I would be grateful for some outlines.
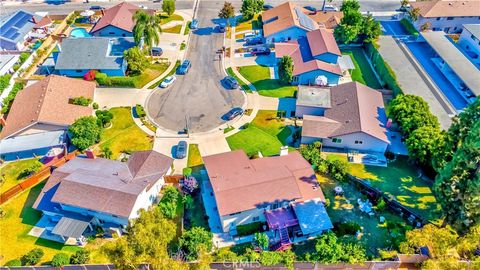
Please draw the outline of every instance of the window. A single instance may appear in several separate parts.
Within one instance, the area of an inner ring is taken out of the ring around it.
[[[81,73],[83,71],[81,70],[76,70],[76,73]]]
[[[354,143],[357,144],[363,144],[363,141],[357,140],[356,139]]]
[[[259,221],[259,216],[255,216],[257,217],[253,217],[253,219],[252,219],[254,222]]]
[[[455,18],[453,17],[447,17],[447,20],[453,20]]]
[[[439,17],[436,18],[437,22],[438,21],[442,19]]]
[[[112,32],[109,32],[109,35],[114,35],[116,33]]]
[[[342,139],[337,138],[333,138],[332,141],[334,143],[341,144],[342,143]]]

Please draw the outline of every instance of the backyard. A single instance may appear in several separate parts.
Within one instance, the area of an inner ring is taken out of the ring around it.
[[[370,166],[348,163],[349,173],[355,176],[366,180],[372,186],[378,188],[385,193],[393,195],[399,202],[424,218],[439,225],[441,216],[441,207],[436,201],[431,189],[431,184],[418,177],[418,174],[412,165],[408,164],[407,157],[398,157],[395,161],[389,163],[388,167]],[[346,155],[334,154],[330,154],[327,159],[344,159],[346,162]]]
[[[145,150],[151,150],[153,146],[153,138],[141,130],[134,122],[131,113],[131,107],[118,107],[110,109],[110,111],[113,115],[112,123],[110,127],[108,127],[102,132],[99,150],[106,146],[113,152],[112,159],[117,159],[122,152],[129,152]]]
[[[268,67],[257,65],[252,66],[243,66],[238,68],[238,71],[249,81],[254,85],[256,89],[259,94],[264,96],[281,98],[286,97],[294,97],[298,87],[287,84],[282,83],[279,79],[270,79],[270,70]]]
[[[381,89],[382,87],[378,81],[372,68],[366,57],[362,48],[351,48],[349,49],[341,49],[342,55],[348,55],[350,56],[355,67],[355,69],[350,71],[351,76],[353,81],[356,81],[366,85],[374,89]]]
[[[265,156],[269,156],[278,154],[281,146],[286,145],[287,138],[290,136],[291,132],[290,128],[286,126],[285,122],[277,118],[277,111],[272,111],[260,110],[255,118],[246,128],[241,130],[235,134],[226,138],[229,145],[232,150],[242,149],[250,156],[256,155],[259,151]]]
[[[1,175],[1,179],[0,192],[4,192],[16,185],[20,183],[29,176],[25,174],[25,169],[32,169],[33,172],[37,171],[41,168],[42,164],[36,159],[26,159],[24,160],[15,161],[4,164],[0,167]]]

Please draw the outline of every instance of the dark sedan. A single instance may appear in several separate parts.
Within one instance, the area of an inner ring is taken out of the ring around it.
[[[233,89],[237,89],[239,86],[238,82],[235,78],[231,76],[227,76],[227,78],[226,76],[224,80],[225,84],[229,87],[227,88]]]
[[[271,52],[269,48],[265,47],[256,47],[252,49],[251,54],[254,55],[269,55]]]
[[[233,108],[222,117],[226,120],[231,120],[238,116],[243,114],[244,110],[243,109],[239,107],[234,107],[236,108]]]
[[[179,66],[177,70],[177,74],[182,75],[187,74],[191,66],[191,62],[188,60],[184,60],[180,66]]]

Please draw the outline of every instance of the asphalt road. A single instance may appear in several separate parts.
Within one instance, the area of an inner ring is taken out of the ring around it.
[[[1,17],[15,11],[20,8],[25,10],[34,12],[41,11],[47,11],[53,14],[66,14],[75,10],[83,10],[87,9],[92,5],[100,5],[104,7],[110,7],[122,1],[96,2],[92,0],[88,3],[69,2],[65,3],[56,1],[54,2],[38,4],[39,3],[23,3],[11,6],[9,5],[4,5],[3,1],[0,4],[0,11]],[[359,0],[361,4],[361,11],[393,11],[399,8],[400,5],[398,0]],[[220,0],[200,0],[204,8],[210,8],[215,9],[215,15],[216,15],[224,2]],[[189,9],[193,7],[193,0],[176,0],[176,9]],[[304,0],[298,1],[294,0],[292,1],[302,6],[307,5],[311,5],[320,8],[323,2],[318,0]],[[161,2],[145,1],[131,1],[138,5],[143,5],[152,8],[161,9]],[[277,5],[284,2],[286,0],[266,0],[265,4]],[[241,0],[233,0],[232,2],[237,11],[241,5]],[[332,4],[340,7],[342,0],[333,0]]]
[[[220,82],[224,77],[222,64],[216,51],[223,47],[223,34],[215,31],[215,25],[211,20],[217,16],[218,9],[207,6],[201,2],[197,13],[200,23],[200,28],[192,32],[192,34],[186,58],[192,61],[192,67],[187,75],[176,75],[177,81],[170,87],[166,89],[157,88],[147,101],[146,108],[150,117],[160,126],[173,131],[183,130],[188,120],[189,132],[202,132],[211,130],[223,123],[222,116],[233,107],[242,107],[245,101],[243,93],[239,90],[228,90],[223,87]]]

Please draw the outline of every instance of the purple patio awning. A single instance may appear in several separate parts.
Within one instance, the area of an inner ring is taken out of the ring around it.
[[[267,211],[265,211],[265,215],[267,222],[268,225],[270,229],[276,229],[284,227],[289,227],[293,226],[298,225],[298,221],[296,216],[292,208],[290,207],[286,207],[288,208],[281,208],[273,210]]]

